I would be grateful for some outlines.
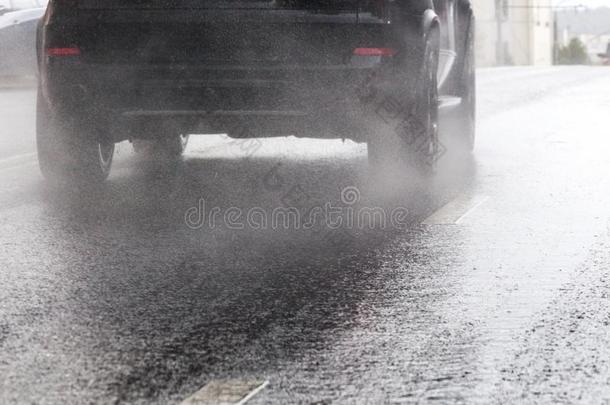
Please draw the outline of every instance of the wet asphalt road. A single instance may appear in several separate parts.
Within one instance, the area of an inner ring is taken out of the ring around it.
[[[479,140],[474,158],[444,155],[436,179],[411,185],[408,174],[392,173],[386,184],[371,180],[366,166],[366,147],[349,142],[281,139],[250,143],[213,136],[193,138],[182,163],[168,168],[134,158],[129,144],[120,144],[113,173],[104,189],[86,192],[57,191],[44,186],[34,159],[34,91],[27,89],[0,90],[0,403],[175,403],[183,400],[212,380],[257,380],[269,382],[249,403],[390,403],[399,402],[474,403],[610,403],[610,211],[610,147],[608,119],[610,108],[610,70],[601,68],[494,68],[479,71]],[[225,221],[188,227],[184,217],[203,201],[207,209],[258,208],[268,212],[285,205],[306,208],[320,201],[358,208],[408,209],[410,222],[403,228],[360,229],[344,224],[336,229],[234,229]],[[344,200],[347,186],[358,202]]]

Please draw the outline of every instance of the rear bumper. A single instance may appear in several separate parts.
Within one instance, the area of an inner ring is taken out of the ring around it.
[[[223,132],[238,137],[257,137],[291,135],[306,137],[347,138],[362,141],[381,115],[370,104],[372,95],[378,103],[385,98],[405,99],[404,94],[396,94],[405,87],[400,77],[390,65],[297,66],[276,68],[224,67],[186,67],[174,66],[170,69],[151,66],[142,67],[124,66],[67,65],[47,71],[45,87],[51,104],[105,123],[115,140],[146,137],[157,137],[173,131],[211,133]]]

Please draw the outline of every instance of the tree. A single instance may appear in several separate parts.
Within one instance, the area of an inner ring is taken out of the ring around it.
[[[572,65],[585,64],[589,63],[589,59],[586,46],[579,38],[572,38],[567,46],[560,46],[558,54],[558,64],[568,65]]]

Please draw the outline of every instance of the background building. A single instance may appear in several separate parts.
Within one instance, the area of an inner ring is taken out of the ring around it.
[[[526,65],[548,65],[552,64],[553,46],[553,12],[551,6],[551,0],[473,0],[473,4],[477,18],[477,62],[479,66]]]

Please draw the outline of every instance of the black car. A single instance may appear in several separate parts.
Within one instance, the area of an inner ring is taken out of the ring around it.
[[[108,177],[115,143],[124,140],[144,140],[172,158],[182,154],[189,133],[223,133],[239,138],[293,135],[306,137],[351,139],[368,143],[370,163],[376,168],[387,161],[406,160],[420,167],[432,166],[439,153],[438,130],[439,109],[448,108],[457,117],[454,138],[467,149],[472,149],[474,138],[474,20],[470,0],[154,0],[51,0],[40,26],[38,51],[40,72],[37,136],[39,160],[43,174],[49,179],[99,181]]]

